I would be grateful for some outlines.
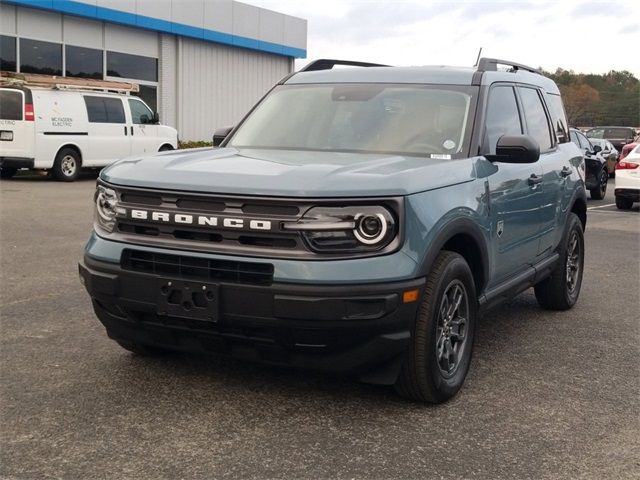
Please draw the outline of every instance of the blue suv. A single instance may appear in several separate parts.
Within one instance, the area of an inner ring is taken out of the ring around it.
[[[571,142],[558,86],[534,69],[510,61],[482,58],[474,68],[430,67],[395,67],[322,59],[281,80],[235,127],[222,129],[214,135],[215,148],[169,152],[147,157],[125,159],[101,171],[97,186],[95,224],[78,269],[106,333],[124,348],[145,356],[170,351],[220,352],[253,361],[347,373],[367,382],[394,385],[400,394],[414,400],[439,403],[453,396],[461,387],[470,365],[477,320],[489,309],[531,287],[543,309],[568,310],[578,300],[583,272],[586,202],[583,153]],[[333,69],[338,63],[355,67]]]

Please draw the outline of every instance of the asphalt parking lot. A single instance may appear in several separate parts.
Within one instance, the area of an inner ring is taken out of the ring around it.
[[[221,478],[638,478],[640,474],[640,217],[638,203],[632,211],[620,212],[613,206],[612,183],[605,201],[589,201],[585,273],[579,305],[567,313],[541,311],[530,291],[481,319],[472,365],[463,391],[449,403],[437,407],[412,404],[397,397],[391,389],[360,384],[345,378],[254,365],[219,357],[203,358],[179,354],[156,360],[136,357],[109,340],[93,314],[87,294],[79,283],[76,265],[90,229],[95,176],[67,185],[36,176],[18,178],[0,184],[1,286],[0,477],[24,479]]]

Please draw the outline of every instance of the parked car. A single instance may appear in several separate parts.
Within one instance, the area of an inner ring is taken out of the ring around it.
[[[604,139],[609,140],[618,151],[620,151],[624,145],[630,143],[636,135],[635,129],[631,127],[617,126],[609,126],[603,127],[599,126],[590,129],[586,131],[586,137],[593,138]]]
[[[82,167],[103,167],[123,157],[177,148],[177,130],[160,124],[158,114],[154,112],[138,97],[110,91],[123,86],[123,82],[106,82],[87,80],[93,86],[85,87],[81,84],[85,79],[70,79],[40,75],[28,75],[22,82],[6,76],[4,71],[0,89],[0,176],[4,179],[12,178],[19,169],[49,169],[57,180],[72,181],[77,178]]]
[[[617,149],[608,140],[604,139],[590,138],[589,140],[594,147],[598,145],[601,149],[600,153],[605,159],[607,163],[607,169],[610,177],[613,177],[615,173],[615,167],[617,163],[619,157],[619,153]]]
[[[115,163],[101,172],[95,196],[95,224],[79,267],[81,279],[110,338],[135,354],[152,355],[168,351],[223,352],[253,361],[349,373],[367,382],[394,385],[400,394],[419,401],[442,402],[459,392],[469,368],[478,318],[482,313],[532,286],[542,308],[566,311],[578,301],[584,267],[584,230],[587,218],[583,154],[570,140],[560,92],[555,83],[535,69],[512,62],[483,58],[476,68],[374,66],[357,62],[362,68],[331,68],[355,63],[322,59],[283,79],[233,128],[219,129],[214,136],[218,148],[164,153]]]
[[[639,143],[640,145],[640,136],[636,136],[633,141],[634,142],[624,145],[620,152],[619,161],[624,159]]]
[[[634,202],[640,202],[640,145],[636,145],[636,147],[622,160],[618,164],[616,168],[615,191],[615,199],[617,208],[625,210],[632,208]]]
[[[597,200],[603,199],[606,193],[609,175],[607,167],[607,162],[601,153],[601,147],[596,145],[594,146],[586,136],[578,129],[570,128],[570,137],[573,143],[577,145],[583,153],[584,157],[586,172],[585,184],[587,189],[589,189],[591,198]]]

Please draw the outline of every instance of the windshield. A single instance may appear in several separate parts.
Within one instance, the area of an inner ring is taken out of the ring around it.
[[[227,145],[238,148],[260,148],[381,153],[427,156],[435,158],[453,158],[466,153],[469,133],[470,114],[475,97],[475,87],[362,84],[315,84],[311,85],[286,85],[277,87],[257,107],[239,128]]]

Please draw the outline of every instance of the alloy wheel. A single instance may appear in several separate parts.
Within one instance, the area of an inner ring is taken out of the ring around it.
[[[463,283],[458,280],[453,280],[446,288],[441,300],[438,315],[436,350],[436,358],[441,374],[447,378],[452,377],[456,372],[462,360],[462,356],[466,345],[469,314],[469,304],[467,292]]]

